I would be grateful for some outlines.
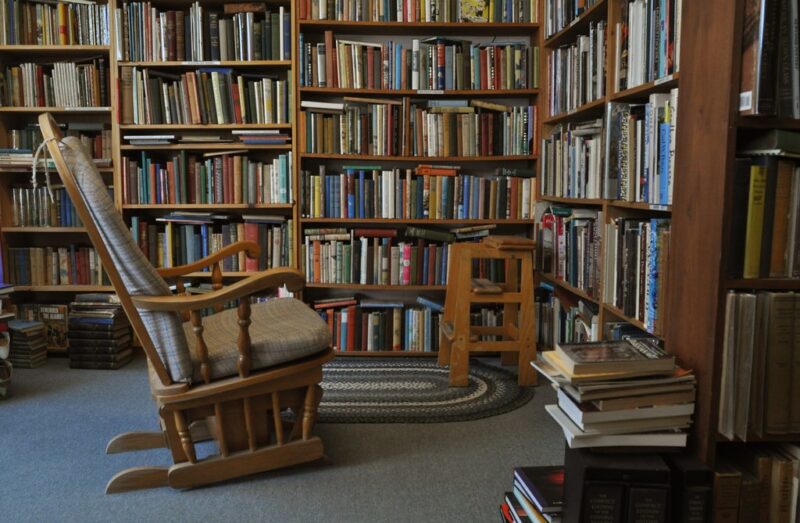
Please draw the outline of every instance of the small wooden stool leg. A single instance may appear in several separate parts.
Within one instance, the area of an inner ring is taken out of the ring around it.
[[[451,354],[450,363],[449,385],[462,387],[468,385],[469,359],[469,353],[464,346],[465,340],[461,339],[457,339],[453,344],[453,349]]]
[[[520,328],[519,335],[520,347],[518,369],[518,384],[523,385],[537,385],[537,374],[530,363],[536,359],[535,322],[535,316],[533,308],[533,270],[530,254],[523,259],[522,266],[523,272],[521,290],[522,296],[527,297],[521,304],[520,313]]]

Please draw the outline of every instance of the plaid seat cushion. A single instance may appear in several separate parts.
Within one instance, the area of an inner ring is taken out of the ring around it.
[[[171,294],[166,282],[156,271],[134,241],[126,225],[117,211],[107,188],[95,166],[77,138],[65,137],[59,144],[62,154],[73,175],[94,222],[117,270],[127,290],[130,295],[162,296]],[[156,349],[174,381],[179,382],[190,381],[192,374],[192,366],[180,317],[175,312],[155,312],[139,309],[139,314]]]
[[[251,361],[252,371],[302,358],[326,349],[330,346],[330,335],[326,324],[315,312],[302,302],[292,298],[283,298],[255,304],[251,308],[251,323],[249,330],[251,341]],[[229,309],[203,319],[203,338],[207,347],[212,380],[237,375],[239,354],[236,343],[239,333],[237,309]],[[185,322],[184,328],[194,364],[194,379],[197,383],[202,381],[199,369],[200,365],[195,354],[196,338],[190,322]]]

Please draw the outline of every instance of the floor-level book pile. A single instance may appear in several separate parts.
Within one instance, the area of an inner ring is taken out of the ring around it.
[[[550,523],[560,523],[563,504],[564,490],[564,466],[532,466],[530,467],[518,467],[514,469],[513,491],[505,493],[504,500],[500,507],[502,521],[509,523],[519,523],[530,521],[546,521]]]
[[[12,320],[8,322],[8,326],[11,336],[10,351],[9,360],[14,367],[23,368],[35,368],[44,364],[47,358],[47,350],[46,352],[47,341],[45,327],[43,323],[37,321],[19,320]]]
[[[70,304],[69,329],[69,355],[71,368],[94,369],[118,369],[132,360],[131,335],[130,325],[116,295],[96,294],[86,294],[76,296],[76,301]]]
[[[561,427],[570,448],[595,447],[684,447],[694,411],[695,379],[692,373],[676,366],[673,357],[662,350],[655,339],[648,338],[628,338],[618,341],[556,345],[556,350],[543,352],[533,365],[552,382],[558,394],[558,403],[544,407]]]

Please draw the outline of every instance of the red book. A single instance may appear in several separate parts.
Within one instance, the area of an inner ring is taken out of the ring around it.
[[[328,75],[326,79],[327,86],[335,88],[339,86],[337,64],[336,48],[334,44],[334,40],[333,31],[328,30],[324,32],[324,37],[326,56],[326,67]]]
[[[354,235],[358,237],[379,237],[377,238],[387,237],[392,238],[397,237],[397,229],[366,228],[354,229]]]
[[[256,223],[244,222],[244,232],[245,240],[259,243],[258,224]],[[257,258],[245,257],[245,271],[250,272],[255,272],[259,270]]]
[[[166,165],[167,169],[168,187],[168,200],[170,204],[175,204],[175,194],[176,186],[175,188],[174,165],[170,160]]]
[[[488,127],[487,131],[488,139],[487,151],[487,155],[492,155],[494,151],[493,143],[494,133],[494,113],[488,113],[487,115]]]
[[[518,219],[519,208],[518,204],[519,194],[519,178],[515,177],[511,177],[507,179],[510,186],[508,202],[508,211],[505,216],[500,216],[500,218],[507,217],[511,219]]]
[[[416,263],[416,280],[417,284],[422,284],[424,276],[423,272],[424,266],[424,262],[423,264],[424,257],[425,241],[421,238],[417,240],[417,245],[416,254],[417,258]]]
[[[361,331],[361,338],[360,351],[367,351],[367,347],[369,332],[369,314],[359,310],[359,323]]]
[[[479,51],[479,60],[480,82],[480,89],[488,89],[488,74],[487,53],[487,49],[482,47]]]
[[[373,48],[367,48],[367,88],[371,89],[375,89],[375,84],[374,80],[375,70],[374,71],[375,65],[375,53]]]
[[[335,317],[334,328],[333,340],[333,344],[334,350],[342,351],[345,350],[345,347],[340,346],[340,342],[342,325],[342,316],[341,312],[334,312]]]
[[[327,312],[327,323],[329,331],[330,334],[332,339],[334,339],[334,328],[335,314],[333,310]],[[333,345],[335,346],[335,342]]]
[[[157,190],[156,167],[151,163],[149,166],[149,170],[150,192],[150,204],[157,204]]]
[[[313,308],[317,310],[330,309],[353,306],[357,304],[357,301],[353,299],[344,299],[337,301],[327,301],[313,304]]]
[[[436,284],[435,277],[437,262],[437,249],[436,245],[432,244],[428,246],[428,268],[427,281],[424,283],[430,285]]]
[[[355,332],[357,327],[356,316],[356,305],[352,305],[347,307],[347,317],[348,321],[347,338],[347,345],[346,350],[351,352],[355,350]]]
[[[318,240],[313,240],[313,279],[309,279],[307,275],[307,280],[312,282],[317,283],[321,282],[321,242]]]
[[[503,70],[503,52],[502,48],[493,48],[493,60],[495,65],[494,84],[493,89],[502,89],[502,82],[501,82]]]
[[[238,85],[238,81],[232,83],[232,91],[233,105],[235,121],[238,125],[244,123],[242,117],[241,102]]]

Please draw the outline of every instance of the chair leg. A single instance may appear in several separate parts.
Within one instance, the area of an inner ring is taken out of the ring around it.
[[[468,385],[469,361],[469,353],[465,345],[467,343],[462,337],[453,342],[450,361],[449,385],[462,387]]]
[[[165,467],[135,467],[118,472],[108,483],[106,487],[105,494],[112,494],[136,490],[154,488],[168,485],[168,475],[169,469]]]
[[[153,432],[130,432],[117,435],[108,442],[106,450],[106,454],[111,454],[168,447],[164,432]]]

